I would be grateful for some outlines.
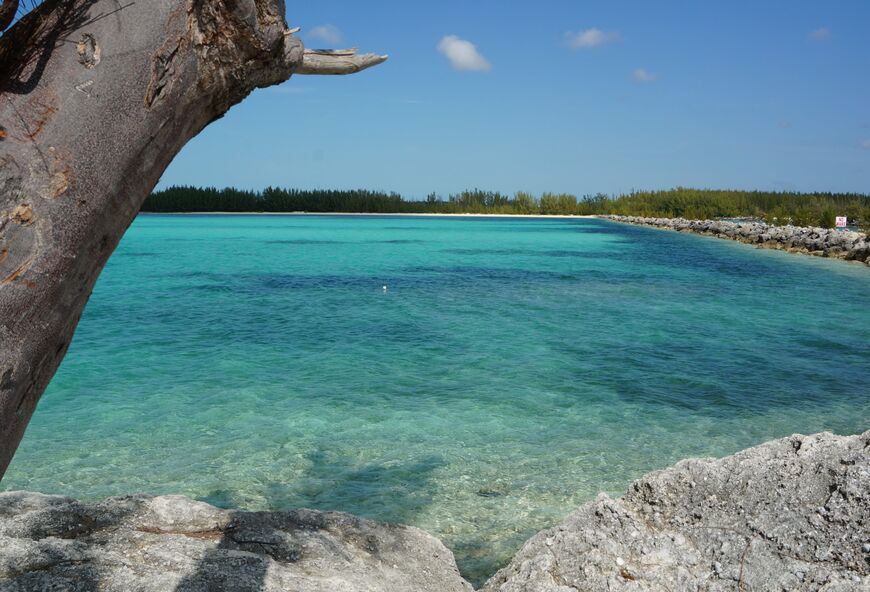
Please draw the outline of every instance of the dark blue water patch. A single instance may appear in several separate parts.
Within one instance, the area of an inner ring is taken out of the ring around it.
[[[184,244],[197,245],[205,243],[213,243],[214,238],[206,237],[198,237],[186,236],[182,238],[168,238],[162,239],[161,243]],[[242,243],[247,242],[258,242],[251,240],[251,237],[247,236],[225,236],[220,239],[224,244],[228,244],[238,242]]]
[[[637,257],[633,253],[618,251],[589,251],[567,250],[548,250],[533,253],[544,257],[565,258],[594,259],[609,259],[624,260]]]
[[[522,224],[518,223],[504,225],[499,227],[493,227],[490,231],[505,234],[532,233],[536,234],[547,233],[569,233],[580,232],[577,226],[568,224],[558,224],[551,222],[549,224],[546,222],[535,222]]]
[[[202,292],[215,294],[222,293],[233,293],[239,291],[239,287],[223,283],[216,283],[212,284],[193,284],[186,288],[188,290],[192,292]]]
[[[538,285],[546,285],[550,284],[569,285],[574,284],[580,287],[592,285],[619,286],[633,286],[663,284],[662,279],[651,276],[642,271],[621,271],[590,269],[584,269],[565,271],[555,271],[512,267],[462,266],[427,266],[420,265],[403,268],[405,273],[417,278],[417,282],[442,286],[447,282],[452,283],[446,285],[479,287],[488,283],[493,283],[499,286],[511,285],[515,291]]]
[[[500,255],[504,256],[523,255],[532,255],[537,253],[536,251],[525,249],[497,248],[449,248],[447,249],[441,249],[440,252],[444,253],[462,255]]]
[[[380,244],[423,244],[427,242],[423,240],[417,239],[394,239],[392,240],[387,240],[371,241],[369,242]]]
[[[273,290],[277,291],[290,290],[309,290],[314,289],[321,290],[350,289],[356,291],[365,291],[380,290],[388,278],[367,276],[329,275],[303,275],[274,273],[276,274],[258,274],[245,277],[246,283],[256,292],[263,290]]]
[[[807,348],[811,348],[820,352],[826,352],[839,355],[854,353],[859,353],[870,354],[870,344],[867,345],[864,352],[856,352],[854,344],[843,335],[843,339],[838,339],[830,335],[824,335],[814,334],[810,336],[799,335],[794,338],[794,343]]]
[[[622,235],[625,234],[618,229],[604,226],[591,226],[587,227],[583,226],[576,226],[571,228],[575,232],[583,234],[604,235]]]
[[[794,277],[795,269],[784,265],[779,261],[757,257],[750,251],[744,253],[731,251],[727,252],[721,250],[719,245],[704,244],[700,240],[701,244],[674,244],[666,245],[658,244],[653,248],[642,247],[638,260],[664,266],[678,265],[685,269],[710,272],[743,280],[748,276],[755,276],[769,282],[772,279]],[[680,237],[684,239],[698,240],[698,237]]]
[[[403,269],[405,272],[413,275],[420,274],[430,279],[441,278],[448,278],[454,281],[472,282],[483,281],[494,281],[502,283],[523,282],[519,285],[535,282],[557,282],[578,281],[584,278],[603,278],[609,274],[593,270],[587,270],[580,272],[560,272],[515,268],[507,268],[472,266],[410,266]],[[442,279],[435,279],[440,283]]]
[[[556,226],[568,226],[588,224],[595,221],[594,219],[580,218],[559,218],[544,216],[531,216],[517,215],[513,216],[459,215],[446,215],[439,215],[427,216],[422,222],[433,220],[463,223],[483,223],[493,227],[500,226],[509,226],[514,228],[520,226],[546,226],[548,230]],[[391,225],[382,228],[394,230],[431,230],[430,226],[405,226]],[[395,220],[397,218],[419,223],[420,219],[414,216],[400,216],[391,218]],[[366,216],[365,218],[378,218],[374,216]]]
[[[622,259],[637,258],[633,253],[618,251],[591,251],[569,250],[544,250],[505,248],[483,249],[461,248],[450,248],[439,251],[443,253],[467,256],[485,256],[489,255],[508,256],[546,257],[565,258],[596,259]]]
[[[486,267],[482,266],[407,266],[399,272],[374,276],[285,274],[281,273],[257,274],[229,274],[201,271],[187,271],[178,273],[173,276],[186,282],[177,289],[184,291],[235,292],[246,294],[262,294],[274,291],[293,290],[350,290],[355,292],[380,291],[384,285],[411,289],[432,288],[443,289],[446,281],[455,287],[471,285],[476,286],[482,282],[496,282],[500,284],[519,282],[518,287],[539,283],[590,282],[629,283],[643,281],[645,276],[628,272],[616,274],[612,272],[596,270],[582,270],[574,272],[561,272],[531,269]],[[192,283],[188,281],[197,279],[202,281]]]
[[[861,384],[867,358],[857,354],[852,363],[844,356],[828,350],[823,341],[816,341],[805,347],[792,335],[769,335],[748,333],[740,328],[722,330],[718,341],[706,339],[702,328],[680,325],[678,319],[661,319],[675,327],[664,343],[646,336],[639,336],[635,342],[614,347],[605,342],[594,345],[597,363],[605,367],[624,367],[624,371],[601,373],[584,363],[590,356],[590,344],[577,345],[561,340],[550,343],[554,354],[564,356],[564,381],[572,386],[572,396],[582,396],[587,390],[574,388],[579,385],[592,389],[604,387],[621,400],[644,409],[675,409],[698,417],[725,418],[794,408],[797,401],[810,412],[829,406],[832,402],[855,399],[855,392],[848,378],[850,374]],[[761,352],[788,349],[793,354],[773,366]],[[828,384],[824,391],[817,389],[819,384]],[[853,351],[861,345],[852,343]]]
[[[367,361],[367,352],[392,347],[396,351],[395,362],[407,355],[414,358],[425,352],[422,361],[437,360],[464,350],[461,335],[454,335],[448,328],[415,316],[400,317],[380,315],[391,306],[380,301],[380,294],[355,310],[348,310],[347,293],[315,295],[294,305],[277,309],[270,305],[271,299],[261,294],[241,294],[230,287],[204,287],[214,300],[211,308],[191,313],[190,306],[176,306],[169,308],[149,302],[132,312],[118,305],[106,304],[89,313],[93,319],[116,319],[123,316],[131,322],[160,326],[169,337],[159,340],[122,331],[120,335],[130,347],[175,352],[181,347],[190,360],[206,360],[225,351],[230,343],[234,347],[260,346],[265,350],[280,349],[290,356],[320,354],[327,359],[342,351],[357,352],[348,367],[358,364],[364,367],[379,368],[377,382],[394,370],[379,359]],[[391,384],[380,388],[379,397],[400,398],[413,393],[395,390]],[[191,292],[179,297],[185,302],[202,298],[202,293]],[[333,394],[340,401],[347,401],[347,393],[337,389]],[[324,376],[323,380],[336,380],[335,376]],[[193,349],[185,346],[192,343],[198,344]]]
[[[613,233],[623,237],[624,250],[621,255],[613,257],[664,267],[678,267],[693,271],[701,271],[745,279],[747,275],[768,279],[777,278],[784,278],[794,273],[794,269],[773,258],[758,257],[752,250],[750,245],[738,245],[738,249],[722,249],[733,245],[722,244],[720,239],[639,226],[607,223],[613,229]]]
[[[384,240],[362,241],[346,241],[315,239],[287,239],[285,240],[271,240],[263,241],[264,244],[281,245],[328,245],[365,244],[422,244],[428,241],[417,239],[400,239]]]
[[[264,241],[265,244],[282,245],[329,245],[352,244],[345,241],[314,239],[286,239],[284,240],[270,240]]]

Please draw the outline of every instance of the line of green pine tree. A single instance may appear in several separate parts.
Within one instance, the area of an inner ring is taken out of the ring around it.
[[[400,194],[365,190],[307,190],[270,188],[260,191],[173,186],[153,193],[146,201],[141,211],[158,213],[247,212],[282,213],[293,212],[334,213],[454,213],[540,215],[620,215],[699,219],[730,218],[754,218],[777,224],[834,227],[836,216],[848,216],[850,224],[870,229],[870,194],[800,193],[679,188],[663,191],[637,191],[621,196],[590,195],[579,198],[571,194],[546,193],[536,196],[526,192],[518,192],[513,195],[475,189],[443,197],[433,193],[424,200],[406,200]]]

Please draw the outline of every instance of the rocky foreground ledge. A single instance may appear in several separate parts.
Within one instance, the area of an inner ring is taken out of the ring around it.
[[[0,494],[0,591],[127,592],[380,592],[384,591],[471,592],[473,587],[461,578],[451,552],[436,538],[416,528],[381,524],[340,513],[328,513],[305,510],[269,513],[227,511],[180,496],[154,497],[138,496],[110,498],[95,504],[84,504],[71,499],[20,492]]]
[[[737,222],[713,220],[692,220],[681,218],[657,218],[622,216],[600,216],[600,218],[622,223],[654,227],[730,239],[760,247],[860,262],[870,265],[870,241],[861,233],[812,227],[784,226],[776,226],[758,222]]]
[[[528,541],[509,565],[497,573],[482,589],[486,592],[667,591],[825,591],[870,590],[870,434],[842,437],[825,434],[784,438],[720,460],[691,459],[636,481],[622,498],[614,500],[603,495],[580,508],[560,525],[542,532]],[[308,511],[261,513],[226,511],[182,497],[120,497],[88,505],[66,498],[18,492],[0,494],[0,591],[59,590],[150,591],[435,592],[471,591],[471,586],[460,578],[451,553],[433,537],[414,528],[379,524],[345,514]]]

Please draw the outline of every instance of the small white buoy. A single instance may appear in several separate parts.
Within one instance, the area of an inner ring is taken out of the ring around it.
[[[387,292],[388,290],[387,286],[385,284],[383,287],[383,292]]]

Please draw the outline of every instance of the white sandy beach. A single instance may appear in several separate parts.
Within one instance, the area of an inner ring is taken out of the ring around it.
[[[140,215],[163,215],[186,216],[211,215],[218,216],[348,216],[371,217],[449,217],[472,218],[531,218],[554,219],[593,219],[601,217],[596,215],[549,215],[499,214],[449,213],[377,213],[307,212],[298,212],[140,212]]]

